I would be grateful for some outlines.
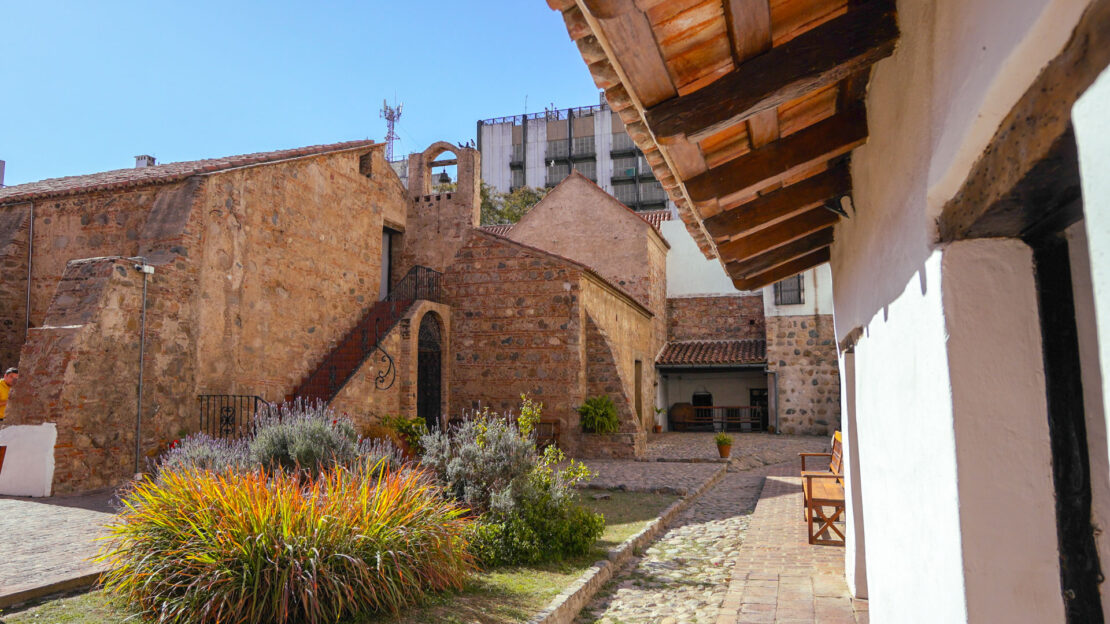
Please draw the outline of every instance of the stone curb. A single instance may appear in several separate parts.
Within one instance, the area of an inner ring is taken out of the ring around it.
[[[545,609],[528,621],[528,624],[570,624],[580,611],[635,553],[657,538],[674,518],[721,479],[727,473],[727,466],[722,466],[708,479],[687,496],[675,502],[665,510],[651,523],[635,535],[609,551],[607,559],[598,562],[586,571],[573,583],[557,596],[552,601]]]
[[[0,595],[0,608],[6,608],[50,595],[91,587],[97,583],[102,573],[98,571],[37,586],[7,594]]]

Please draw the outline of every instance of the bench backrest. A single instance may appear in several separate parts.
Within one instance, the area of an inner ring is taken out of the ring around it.
[[[833,437],[829,470],[837,474],[842,474],[842,448],[841,431],[836,431]]]

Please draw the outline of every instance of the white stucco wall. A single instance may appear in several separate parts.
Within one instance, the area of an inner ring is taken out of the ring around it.
[[[671,247],[667,255],[667,297],[674,297],[698,295],[713,295],[736,294],[743,292],[736,289],[720,264],[717,260],[707,260],[698,248],[682,221],[676,218],[661,223],[660,231]]]
[[[833,313],[832,271],[828,264],[824,264],[803,272],[803,304],[775,305],[773,285],[763,288],[764,316],[804,316]]]
[[[750,392],[752,388],[767,389],[767,376],[760,370],[743,372],[700,372],[696,373],[674,372],[662,372],[662,383],[665,387],[665,398],[667,408],[678,402],[691,402],[693,393],[699,391],[712,392],[714,405],[731,406],[743,406],[750,405]]]
[[[854,415],[856,410],[855,389],[855,352],[842,353],[840,364],[842,409],[841,413],[842,459],[847,516],[850,520],[845,522],[845,561],[846,581],[852,597],[866,599],[868,595],[866,572],[866,540],[863,504],[863,492],[860,482],[859,440]]]
[[[57,438],[57,432],[55,423],[45,423],[40,425],[30,425],[12,426],[0,430],[0,444],[7,447],[3,465],[0,469],[0,495],[42,497],[50,496],[55,465],[54,456],[54,449]]]
[[[1031,248],[1017,239],[977,239],[949,244],[944,252],[940,285],[943,299],[956,441],[960,523],[968,620],[972,622],[1057,622],[1063,619],[1052,472],[1040,325]]]
[[[942,0],[898,3],[901,38],[893,56],[876,65],[868,92],[869,142],[852,154],[854,211],[837,225],[831,261],[838,341],[862,329],[855,351],[856,424],[865,527],[867,586],[873,622],[1059,621],[1059,576],[1045,549],[1055,549],[1054,521],[1046,525],[1043,494],[1033,502],[1037,533],[1027,531],[1005,550],[985,532],[1027,512],[1016,510],[986,515],[983,508],[1007,494],[1039,493],[1052,473],[1046,464],[1008,478],[990,470],[982,474],[1003,478],[992,487],[973,480],[984,456],[997,458],[1003,448],[1021,448],[1047,458],[1047,431],[1011,429],[1032,424],[1029,407],[1039,405],[1028,387],[1015,392],[998,378],[974,378],[977,349],[996,337],[986,328],[970,331],[981,318],[948,306],[941,294],[948,276],[957,293],[960,268],[942,267],[942,252],[935,241],[937,211],[957,190],[998,125],[1048,61],[1061,51],[1088,0]],[[1005,275],[1026,298],[1013,309],[983,299],[983,313],[1002,326],[1012,322],[1028,330],[1037,306],[1028,299],[1030,275]],[[1014,377],[1034,384],[1040,360],[1029,343],[994,350],[997,355],[1011,357]],[[993,579],[977,578],[998,566],[1027,571],[1034,566],[1039,589],[1003,570]],[[1092,257],[1097,309],[1110,309],[1110,279],[1105,308],[1098,306],[1099,263]],[[973,395],[1019,410],[1014,414],[1001,414],[989,403],[978,404]],[[1103,155],[1110,155],[1110,126],[1104,120],[1101,136]],[[1102,164],[1100,181],[1110,199],[1110,179]],[[1033,402],[1017,405],[1006,398],[1014,393]],[[1110,216],[1105,219],[1103,241],[1110,239]],[[1020,253],[1011,250],[998,252],[1013,262]],[[1110,353],[1103,347],[1103,366],[1110,364]],[[1043,405],[1043,382],[1036,387]],[[1110,107],[1101,103],[1103,120]],[[997,428],[997,441],[987,434]],[[975,439],[988,446],[977,450]]]
[[[966,620],[955,441],[940,283],[941,253],[937,251],[924,261],[921,272],[885,310],[872,319],[855,349],[855,422],[866,529],[866,564],[871,617],[874,622],[961,622]]]

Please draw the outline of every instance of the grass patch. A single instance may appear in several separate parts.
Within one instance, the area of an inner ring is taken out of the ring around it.
[[[618,491],[583,490],[582,502],[592,510],[603,514],[606,519],[605,531],[590,555],[552,564],[517,568],[504,568],[476,575],[464,590],[434,595],[420,606],[404,610],[397,616],[382,615],[360,620],[349,624],[420,624],[428,622],[441,622],[445,624],[506,624],[526,620],[546,606],[554,597],[608,551],[641,530],[679,497],[672,495]],[[16,613],[0,615],[0,624],[12,624],[45,622],[64,624],[123,624],[129,613],[122,607],[113,603],[101,591],[51,600]],[[603,493],[610,494],[609,500],[594,500],[593,496]]]

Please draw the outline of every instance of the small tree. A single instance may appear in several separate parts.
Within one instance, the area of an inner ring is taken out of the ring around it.
[[[499,193],[483,182],[482,189],[481,224],[486,225],[516,223],[533,207],[547,195],[547,188],[520,187],[509,193]]]

